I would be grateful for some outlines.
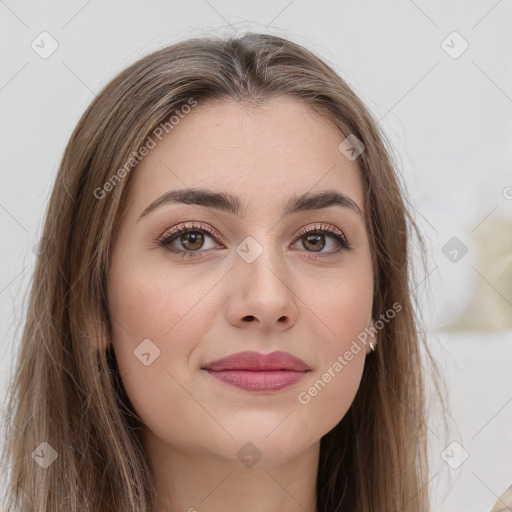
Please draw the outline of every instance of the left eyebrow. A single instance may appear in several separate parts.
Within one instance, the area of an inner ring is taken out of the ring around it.
[[[212,191],[207,189],[197,188],[189,188],[169,191],[160,196],[145,208],[139,216],[139,220],[162,205],[176,203],[192,204],[221,210],[245,218],[246,208],[238,197],[229,193]],[[362,213],[356,202],[344,194],[334,189],[328,189],[315,194],[307,193],[291,196],[285,204],[282,210],[282,217],[300,212],[324,209],[333,206],[339,206],[355,213],[362,218]]]

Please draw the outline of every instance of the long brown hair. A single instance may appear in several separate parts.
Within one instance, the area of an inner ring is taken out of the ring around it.
[[[238,38],[207,37],[188,40],[162,49],[144,57],[116,76],[98,95],[81,118],[66,147],[47,210],[9,404],[4,460],[10,465],[8,511],[154,511],[153,482],[139,437],[140,424],[123,389],[112,347],[106,287],[111,241],[122,211],[124,192],[140,151],[156,128],[166,122],[193,101],[223,98],[239,102],[258,103],[282,94],[299,98],[318,113],[334,122],[345,136],[354,135],[366,146],[357,161],[365,193],[364,206],[374,266],[373,318],[379,318],[398,303],[402,310],[380,330],[377,351],[368,355],[360,387],[350,409],[337,426],[322,438],[317,483],[317,512],[355,511],[364,512],[424,512],[429,510],[427,440],[422,345],[423,337],[415,305],[412,283],[410,238],[417,230],[405,198],[405,189],[393,162],[389,145],[374,119],[350,87],[327,64],[301,46],[275,36],[250,33]],[[36,456],[51,457],[50,446],[58,456],[46,469],[36,462]]]

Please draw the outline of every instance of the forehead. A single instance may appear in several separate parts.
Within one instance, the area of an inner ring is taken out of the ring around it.
[[[290,97],[275,97],[258,106],[248,105],[230,101],[199,101],[196,107],[182,117],[161,140],[153,136],[155,145],[133,171],[130,180],[130,201],[141,205],[172,189],[199,188],[234,193],[248,204],[260,208],[281,206],[289,197],[335,189],[350,197],[363,212],[363,189],[356,161],[350,161],[337,149],[345,137],[332,121],[322,117],[301,101]]]

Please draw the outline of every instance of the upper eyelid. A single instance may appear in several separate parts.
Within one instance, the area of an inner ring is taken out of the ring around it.
[[[166,228],[162,235],[159,238],[159,240],[164,240],[175,235],[180,234],[181,231],[195,231],[193,230],[205,231],[209,235],[217,238],[222,241],[225,241],[225,237],[222,236],[216,229],[212,227],[207,224],[202,223],[195,225],[195,221],[190,221],[194,225],[186,225],[186,222],[181,222],[170,228]]]
[[[317,231],[324,231],[322,230],[331,231],[337,233],[341,235],[346,236],[345,235],[344,231],[337,227],[332,225],[329,225],[323,222],[321,222],[317,225],[312,225],[306,226],[300,229],[297,234],[298,235],[306,233],[312,231],[312,232]]]

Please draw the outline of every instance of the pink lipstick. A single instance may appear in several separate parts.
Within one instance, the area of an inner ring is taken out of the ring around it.
[[[237,353],[207,364],[202,368],[221,381],[245,390],[261,392],[276,391],[290,386],[300,381],[310,369],[305,362],[287,353],[278,351],[267,354],[261,354],[257,352],[247,351]]]

